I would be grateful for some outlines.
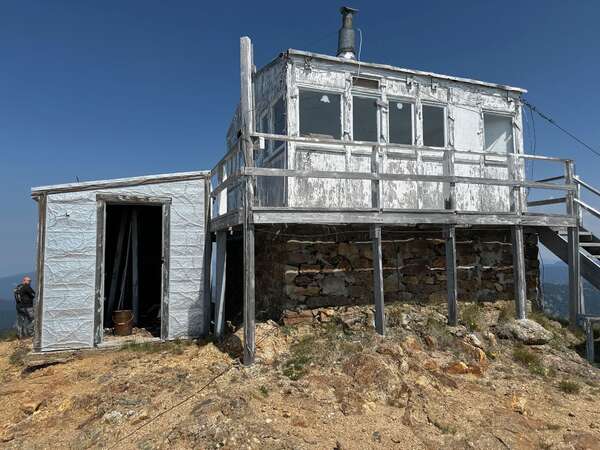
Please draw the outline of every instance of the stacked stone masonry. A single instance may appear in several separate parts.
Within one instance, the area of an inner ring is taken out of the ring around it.
[[[357,227],[327,227],[310,225],[302,227],[257,227],[256,244],[256,308],[258,317],[277,319],[284,310],[373,303],[373,254],[367,226]],[[383,229],[383,257],[385,301],[438,303],[447,301],[446,280],[445,242],[441,230],[426,230],[401,228]],[[483,301],[514,300],[513,265],[510,228],[489,229],[457,229],[457,261],[459,301]],[[537,234],[526,232],[527,299],[536,304],[538,299],[539,268]]]

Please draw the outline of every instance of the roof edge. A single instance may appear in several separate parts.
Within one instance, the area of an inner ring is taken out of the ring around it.
[[[523,94],[528,92],[526,89],[502,84],[488,82],[461,77],[446,75],[431,72],[402,68],[385,64],[372,63],[347,59],[333,56],[294,49],[288,49],[287,54],[291,55],[304,56],[344,64],[354,65],[362,67],[368,67],[414,75],[432,77],[452,81],[483,86],[493,88],[520,93]]]
[[[141,176],[100,180],[40,186],[31,188],[31,193],[32,197],[36,197],[42,194],[66,192],[71,192],[91,190],[103,188],[111,188],[118,187],[135,186],[147,184],[155,184],[163,182],[168,182],[188,180],[208,178],[210,175],[210,171],[205,170],[203,171],[179,172]]]

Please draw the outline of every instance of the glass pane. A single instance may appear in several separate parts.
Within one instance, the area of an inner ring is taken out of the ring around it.
[[[341,137],[341,120],[340,95],[320,92],[300,91],[299,98],[299,110],[300,132],[301,136],[320,135],[340,139]]]
[[[492,114],[484,114],[485,150],[491,152],[509,153],[513,151],[513,136],[512,117]]]
[[[353,97],[353,140],[358,141],[370,141],[375,142],[378,140],[377,125],[377,112],[378,110],[376,100],[372,98]]]
[[[286,125],[285,104],[283,98],[278,99],[273,107],[273,130],[274,134],[285,135],[286,133]],[[285,143],[282,141],[275,141],[273,145],[274,145],[274,149],[278,149],[278,148]]]
[[[444,121],[445,123],[444,112],[444,108],[430,105],[423,105],[423,145],[433,147],[445,147],[445,138],[444,134],[445,130]]]
[[[412,104],[399,102],[389,101],[389,139],[390,143],[398,144],[413,145]]]

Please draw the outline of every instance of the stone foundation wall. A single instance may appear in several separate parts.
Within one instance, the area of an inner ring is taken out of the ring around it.
[[[365,225],[360,229],[344,227],[298,226],[285,228],[257,227],[256,242],[256,316],[263,318],[278,318],[283,310],[372,303],[373,269],[371,242]],[[383,229],[383,259],[385,301],[424,302],[446,302],[445,246],[441,232],[437,230],[397,229]],[[457,229],[458,291],[460,301],[514,300],[513,267],[510,229]],[[539,275],[537,234],[526,233],[527,296],[530,301],[537,302]]]

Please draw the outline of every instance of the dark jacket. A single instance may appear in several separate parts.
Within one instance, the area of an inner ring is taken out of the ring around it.
[[[17,306],[25,307],[28,308],[33,307],[33,301],[35,297],[35,292],[30,285],[19,284],[15,290],[15,299],[17,303]]]

